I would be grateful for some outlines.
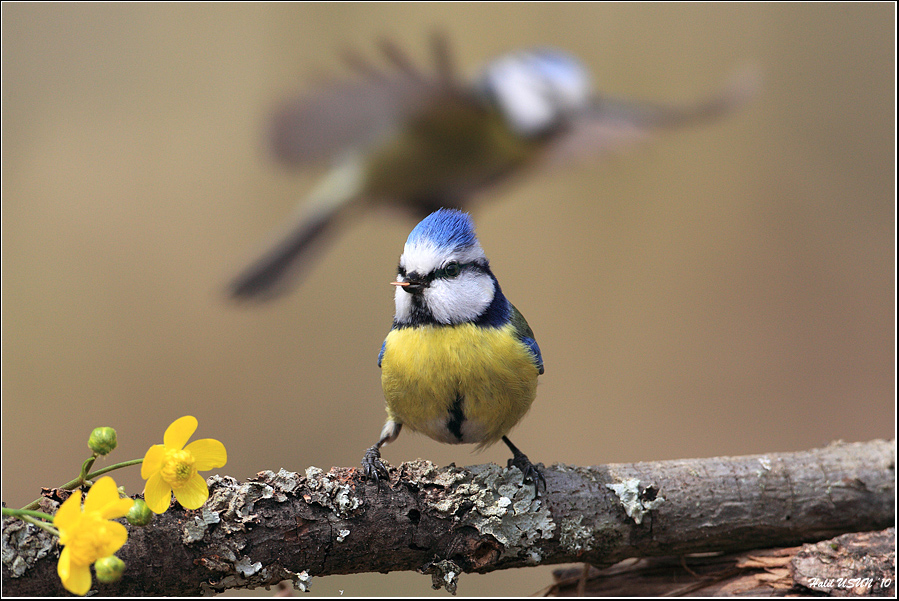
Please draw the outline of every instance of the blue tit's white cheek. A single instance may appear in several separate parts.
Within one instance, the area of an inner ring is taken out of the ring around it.
[[[467,270],[455,278],[451,278],[434,280],[424,292],[424,299],[426,307],[437,322],[446,324],[467,322],[477,319],[487,308],[493,300],[495,292],[493,279],[481,271]]]
[[[412,295],[405,291],[402,286],[397,286],[395,292],[395,317],[398,322],[402,323],[407,322],[411,318],[413,307]]]

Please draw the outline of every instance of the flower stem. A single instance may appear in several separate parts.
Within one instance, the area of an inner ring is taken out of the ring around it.
[[[2,515],[16,517],[26,522],[34,525],[47,531],[55,536],[59,536],[58,530],[51,525],[46,523],[46,521],[52,522],[53,517],[42,512],[27,510],[19,510],[8,508],[2,508]]]
[[[114,470],[141,464],[144,459],[137,459],[119,463],[105,467],[94,472],[86,473],[85,468],[89,469],[92,465],[95,458],[89,458],[82,467],[82,472],[79,477],[57,488],[64,490],[73,490],[93,479]],[[42,497],[33,501],[24,507],[23,510],[33,510],[38,508]]]
[[[28,516],[52,522],[54,517],[43,512],[21,509],[19,510],[5,507],[1,509],[3,515],[17,517]]]
[[[93,465],[96,460],[97,456],[98,455],[94,454],[84,462],[82,466],[79,478],[83,481],[86,480],[86,477],[90,469]]]
[[[135,465],[139,465],[143,463],[143,458],[137,459],[119,463],[98,470],[87,475],[87,479],[94,479],[98,476],[102,475],[114,470]]]

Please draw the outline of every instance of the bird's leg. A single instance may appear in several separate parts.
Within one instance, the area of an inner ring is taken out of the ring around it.
[[[508,460],[507,467],[516,467],[523,473],[525,482],[535,482],[535,488],[539,489],[538,481],[543,483],[544,490],[546,490],[546,484],[544,476],[537,467],[533,465],[526,455],[522,452],[505,436],[501,438],[513,453],[513,457]]]
[[[403,425],[389,420],[385,425],[382,431],[379,441],[365,452],[362,462],[364,477],[369,480],[374,480],[380,491],[380,478],[382,477],[389,481],[389,474],[387,469],[381,460],[380,447],[396,439]]]

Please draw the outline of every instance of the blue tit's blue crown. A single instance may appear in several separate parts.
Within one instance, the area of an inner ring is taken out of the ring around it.
[[[407,245],[412,246],[428,241],[439,249],[449,252],[474,247],[477,243],[473,222],[468,214],[455,209],[445,209],[441,208],[423,219],[410,233],[407,240]]]

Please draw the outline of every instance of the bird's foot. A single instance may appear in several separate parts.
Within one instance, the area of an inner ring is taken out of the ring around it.
[[[541,481],[545,492],[546,489],[546,481],[541,471],[534,465],[530,461],[526,455],[522,452],[504,435],[501,439],[513,453],[513,457],[507,461],[507,468],[516,467],[523,473],[525,482],[533,482],[535,485],[535,491],[539,493],[539,484]]]
[[[541,471],[533,464],[530,461],[526,455],[522,453],[518,453],[508,460],[507,468],[516,467],[523,473],[525,482],[533,482],[539,492],[539,483],[542,483],[544,491],[546,490],[546,481]]]
[[[531,461],[528,456],[523,453],[507,438],[503,435],[503,440],[509,447],[512,451],[512,457],[506,465],[506,467],[517,467],[524,476],[524,482],[533,482],[535,492],[540,493],[540,484],[542,481],[544,492],[546,489],[546,478],[543,477],[543,473]]]
[[[365,479],[374,481],[380,491],[380,478],[383,478],[389,482],[389,474],[387,469],[381,460],[379,445],[374,445],[367,450],[361,463],[363,467],[363,472]]]

